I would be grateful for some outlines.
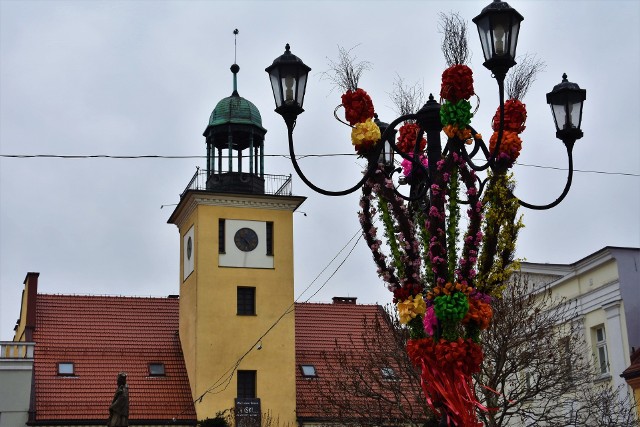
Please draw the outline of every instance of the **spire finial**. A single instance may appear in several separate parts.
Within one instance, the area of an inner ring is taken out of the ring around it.
[[[234,36],[234,63],[231,67],[230,69],[233,74],[233,91],[232,96],[239,96],[237,89],[237,72],[238,74],[240,68],[237,64],[237,36],[239,32],[240,31],[236,28],[233,32]]]
[[[234,38],[234,64],[237,63],[237,35],[239,34],[239,30],[237,28],[233,30]]]

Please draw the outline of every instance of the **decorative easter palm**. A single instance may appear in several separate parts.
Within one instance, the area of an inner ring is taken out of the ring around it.
[[[514,256],[517,233],[523,225],[517,214],[519,205],[534,209],[548,209],[560,203],[569,191],[573,171],[572,150],[575,140],[581,137],[582,104],[587,92],[565,79],[546,96],[553,112],[558,136],[566,145],[569,161],[569,173],[564,191],[554,202],[543,206],[530,205],[514,196],[515,181],[510,171],[522,148],[521,133],[525,130],[526,109],[521,100],[540,67],[539,63],[526,58],[512,73],[507,83],[509,99],[504,101],[505,78],[508,70],[515,65],[515,49],[522,16],[506,3],[496,0],[473,20],[477,24],[486,60],[484,65],[491,70],[498,83],[500,103],[492,122],[493,133],[488,147],[471,125],[474,91],[472,70],[466,65],[468,54],[465,23],[456,15],[443,18],[443,50],[449,67],[443,72],[440,94],[442,106],[431,97],[418,112],[400,111],[401,115],[389,124],[377,120],[374,105],[368,93],[358,86],[360,74],[369,66],[355,63],[343,49],[334,81],[345,90],[341,100],[345,120],[337,119],[351,127],[351,141],[356,153],[369,161],[362,180],[348,189],[336,191],[322,189],[308,180],[297,163],[293,141],[293,128],[302,107],[309,67],[291,53],[289,48],[266,69],[271,78],[277,112],[283,116],[288,129],[290,153],[295,170],[307,185],[321,194],[338,196],[362,190],[359,216],[365,239],[371,250],[378,273],[392,293],[401,322],[407,325],[410,335],[407,350],[412,362],[421,369],[422,384],[429,406],[442,417],[442,425],[479,426],[476,410],[488,411],[477,401],[471,375],[479,370],[483,358],[480,332],[490,326],[493,313],[491,302],[502,294],[507,279],[517,266]],[[466,206],[467,228],[463,234],[459,228],[462,205]],[[392,153],[402,156],[402,168],[395,168]],[[396,181],[410,185],[408,196],[400,191]],[[380,219],[384,239],[379,236],[376,217]],[[480,157],[486,162],[482,165],[477,165],[473,158]],[[448,137],[443,148],[441,138],[442,131]],[[475,174],[486,171],[484,180]]]

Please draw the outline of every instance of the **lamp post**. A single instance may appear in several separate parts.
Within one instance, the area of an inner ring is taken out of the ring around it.
[[[292,134],[298,117],[302,112],[309,67],[290,52],[290,45],[266,70],[269,74],[276,105],[275,111],[283,116],[287,128],[291,160],[298,175],[313,191],[330,196],[341,196],[363,189],[361,223],[380,275],[394,294],[394,302],[416,306],[425,297],[435,309],[431,317],[432,327],[427,328],[425,309],[406,320],[412,338],[417,344],[412,353],[422,362],[422,390],[430,384],[446,384],[453,390],[443,393],[443,387],[430,389],[429,393],[439,396],[429,405],[443,415],[441,425],[476,425],[473,388],[470,384],[470,370],[443,379],[445,370],[433,376],[435,363],[426,363],[442,342],[457,342],[468,350],[468,354],[479,351],[479,330],[488,327],[491,315],[482,322],[477,320],[462,324],[470,310],[470,295],[476,295],[475,305],[489,304],[491,292],[498,289],[508,271],[507,264],[513,262],[514,244],[519,226],[516,216],[518,205],[531,209],[546,210],[558,205],[567,195],[571,186],[573,173],[572,151],[575,141],[583,136],[581,128],[585,90],[567,80],[566,74],[547,96],[556,128],[556,137],[564,142],[567,152],[569,169],[564,191],[552,202],[545,205],[533,205],[516,198],[506,172],[518,156],[506,156],[500,148],[513,149],[514,141],[521,142],[517,136],[524,128],[525,109],[520,123],[506,122],[505,105],[514,105],[517,100],[504,101],[504,83],[508,70],[515,65],[516,50],[522,16],[505,2],[494,0],[472,21],[477,25],[485,60],[484,65],[496,80],[499,93],[499,107],[493,122],[494,133],[488,147],[478,132],[462,120],[447,124],[447,112],[463,104],[471,108],[466,97],[452,93],[456,88],[443,85],[445,102],[441,105],[431,94],[425,105],[416,112],[402,115],[387,124],[374,117],[381,136],[365,153],[357,151],[367,159],[367,165],[361,180],[345,190],[333,191],[318,187],[304,175],[297,161]],[[395,264],[387,263],[385,255],[380,253],[370,206],[373,192],[387,203],[380,203],[380,209],[386,209],[386,217],[394,216],[396,223],[384,224],[388,240],[395,239],[392,254]],[[457,224],[446,223],[446,208],[457,222],[457,203],[467,203],[469,219],[462,250],[457,252]],[[413,152],[403,151],[395,141],[396,126],[412,121],[417,127]],[[398,169],[394,169],[394,154],[411,163],[411,170],[400,183],[406,182],[411,188],[408,196],[401,194],[391,180]],[[414,204],[424,226],[416,236],[412,215],[402,204],[404,200]],[[494,215],[487,216],[481,232],[483,201],[481,195],[487,182],[487,198]],[[371,130],[370,115],[355,124],[352,137],[355,142],[359,125]],[[458,200],[458,182],[465,183],[467,200]],[[426,134],[427,165],[423,165],[421,142]],[[490,170],[486,179],[480,180],[473,172]],[[503,274],[491,275],[496,258]],[[425,347],[420,347],[420,339],[433,338]],[[447,310],[438,308],[446,295]],[[444,145],[440,137],[444,130],[448,136]],[[460,174],[454,185],[450,177]],[[476,164],[475,157],[480,157],[484,164]],[[423,259],[427,268],[420,270]]]
[[[288,43],[284,54],[274,60],[272,65],[266,68],[269,75],[276,105],[275,111],[284,118],[288,130],[289,150],[294,168],[301,179],[316,192],[330,196],[341,196],[355,192],[369,179],[376,170],[381,153],[386,152],[386,158],[393,151],[419,168],[425,169],[418,159],[399,150],[393,139],[397,126],[407,120],[415,120],[420,126],[421,132],[427,133],[427,154],[429,169],[422,175],[423,183],[413,183],[424,188],[434,181],[438,172],[435,165],[442,155],[440,136],[442,128],[439,117],[440,106],[431,95],[429,100],[417,113],[400,116],[385,127],[381,127],[381,138],[368,159],[367,169],[361,180],[348,189],[333,191],[324,189],[311,182],[302,171],[297,161],[293,139],[293,132],[298,116],[304,111],[303,105],[310,68],[299,58],[291,53]],[[505,2],[495,0],[472,20],[477,25],[485,60],[483,65],[491,71],[498,84],[500,103],[499,109],[500,117],[497,143],[492,153],[472,127],[473,144],[470,150],[454,138],[449,138],[444,150],[457,150],[474,171],[499,168],[495,162],[503,138],[504,126],[504,81],[507,71],[516,64],[515,55],[522,16]],[[568,82],[565,74],[562,81],[547,96],[556,126],[556,137],[563,141],[567,149],[569,170],[564,191],[555,201],[546,205],[535,205],[519,200],[520,206],[538,210],[550,209],[560,203],[567,195],[571,185],[573,172],[572,150],[575,141],[583,136],[581,128],[583,103],[586,98],[586,91],[574,83]],[[483,153],[486,163],[481,166],[474,163],[473,158],[478,152]],[[388,167],[385,171],[391,175],[395,169]],[[414,199],[402,196],[408,200]]]

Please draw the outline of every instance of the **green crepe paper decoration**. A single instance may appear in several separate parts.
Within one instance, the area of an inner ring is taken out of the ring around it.
[[[421,315],[418,315],[414,318],[408,322],[409,330],[409,334],[411,339],[416,339],[425,338],[426,336],[423,323],[423,319]]]
[[[466,295],[460,292],[456,292],[450,295],[439,295],[433,300],[436,317],[441,320],[450,320],[459,321],[463,319],[468,311],[469,307],[469,303]]]
[[[456,341],[460,336],[458,331],[458,327],[459,323],[455,321],[447,320],[441,322],[442,334],[442,338],[448,341]]]
[[[461,100],[455,103],[446,102],[441,106],[440,113],[441,122],[443,126],[450,125],[454,125],[461,129],[469,125],[473,116],[471,112],[471,103],[467,100]]]

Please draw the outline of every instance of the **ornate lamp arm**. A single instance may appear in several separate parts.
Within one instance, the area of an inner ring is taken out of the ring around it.
[[[573,169],[573,163],[572,152],[574,141],[564,142],[567,150],[569,169],[567,179],[564,190],[560,196],[554,201],[546,205],[533,205],[518,199],[519,204],[524,207],[535,210],[545,210],[550,209],[558,205],[565,198],[568,193],[572,183]]]
[[[318,193],[328,196],[342,196],[350,194],[358,190],[375,172],[377,168],[377,162],[368,161],[367,169],[364,175],[357,184],[345,190],[335,191],[326,190],[317,186],[310,181],[301,170],[296,158],[293,140],[293,128],[295,124],[286,120],[288,132],[289,151],[292,163],[296,172],[306,185]],[[377,144],[374,155],[379,156],[382,149],[382,144]]]
[[[470,125],[469,128],[474,136],[474,137],[475,145],[470,156],[463,147],[460,152],[466,162],[473,170],[477,172],[485,170],[491,167],[493,169],[495,165],[495,160],[498,155],[504,132],[504,77],[496,76],[499,90],[499,107],[500,115],[498,134],[496,144],[493,151],[489,152],[483,140],[475,137],[477,133]],[[477,153],[479,147],[485,156],[487,163],[481,166],[474,164],[471,158]]]

